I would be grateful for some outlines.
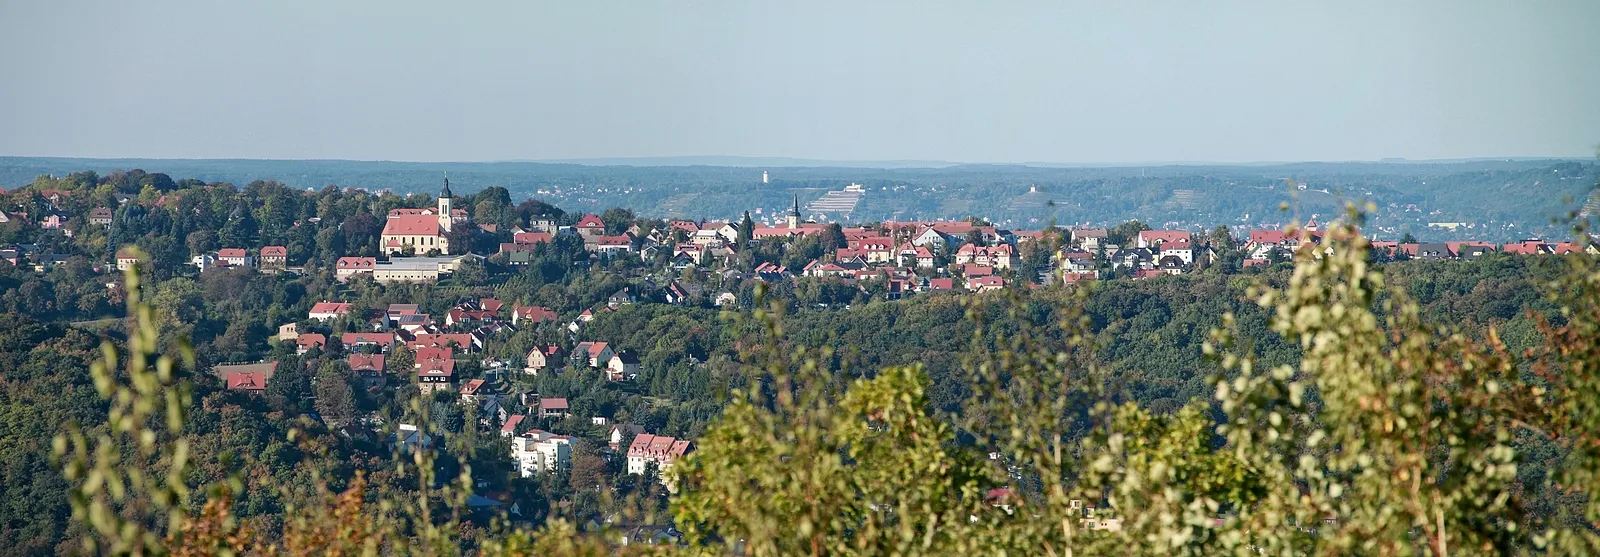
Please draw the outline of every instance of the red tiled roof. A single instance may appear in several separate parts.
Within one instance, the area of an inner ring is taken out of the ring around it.
[[[432,360],[446,360],[453,359],[453,350],[448,347],[421,347],[416,349],[415,361]]]
[[[308,348],[320,347],[325,346],[327,340],[325,336],[319,333],[306,333],[298,336],[296,340],[297,345],[301,347]]]
[[[282,246],[267,246],[262,248],[260,253],[262,257],[286,257],[286,248]]]
[[[419,360],[420,367],[418,369],[418,376],[453,376],[453,372],[454,360],[445,359],[441,360],[437,359],[431,359],[429,360]]]
[[[349,348],[359,344],[368,343],[387,347],[392,345],[395,341],[394,334],[390,332],[373,332],[369,333],[351,332],[347,332],[340,336],[341,343]]]
[[[1189,231],[1173,230],[1148,230],[1139,232],[1139,238],[1147,243],[1163,243],[1174,242],[1187,244],[1191,242],[1192,235]]]
[[[533,244],[543,242],[547,242],[552,239],[552,235],[545,232],[517,232],[514,236],[513,241],[517,244]]]
[[[383,235],[441,235],[438,218],[430,215],[401,215],[389,217],[382,232]]]
[[[219,250],[218,251],[218,257],[228,258],[233,257],[235,258],[240,257],[244,257],[247,255],[245,250],[241,248],[224,248]]]
[[[507,433],[514,433],[516,429],[525,418],[522,414],[509,416],[500,431]]]
[[[566,410],[570,408],[566,398],[552,397],[550,398],[541,398],[539,405],[542,410]]]
[[[229,375],[227,379],[227,388],[231,390],[256,391],[264,391],[269,377],[267,373],[263,372],[241,372]]]
[[[587,214],[581,218],[577,224],[577,227],[582,228],[604,228],[605,224],[599,217],[593,214]]]
[[[333,302],[324,301],[316,303],[308,312],[310,314],[345,314],[350,312],[351,303]]]
[[[377,260],[373,257],[340,257],[335,264],[338,269],[371,269],[375,267]]]
[[[515,306],[514,311],[520,320],[532,320],[537,323],[547,321],[555,321],[559,318],[556,312],[548,308],[540,306]]]
[[[382,354],[350,354],[348,358],[348,366],[351,371],[384,371],[386,357]]]

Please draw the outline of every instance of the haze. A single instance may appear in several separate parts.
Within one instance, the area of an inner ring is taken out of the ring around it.
[[[30,2],[11,0],[0,5],[0,155],[193,158],[315,158],[458,161],[721,155],[856,160],[908,159],[983,162],[1072,162],[1369,160],[1385,157],[1592,156],[1600,134],[1600,2],[1328,2],[1313,8],[1298,3],[1140,2],[465,2]]]

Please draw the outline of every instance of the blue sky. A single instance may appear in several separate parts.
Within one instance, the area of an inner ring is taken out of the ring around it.
[[[1593,156],[1600,136],[1600,1],[1232,2],[695,2],[231,2],[58,0],[0,2],[0,155],[208,158],[320,158],[445,161],[718,155],[856,160],[912,159],[981,162],[1289,161],[1508,156]]]

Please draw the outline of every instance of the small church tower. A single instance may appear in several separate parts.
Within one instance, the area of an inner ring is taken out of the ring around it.
[[[800,210],[798,204],[798,197],[795,195],[793,205],[787,216],[787,224],[788,228],[793,229],[799,228],[801,216]]]
[[[444,179],[443,186],[438,196],[437,201],[438,216],[440,227],[443,231],[447,232],[451,230],[453,224],[452,209],[452,202],[453,194],[450,189],[447,173]]]

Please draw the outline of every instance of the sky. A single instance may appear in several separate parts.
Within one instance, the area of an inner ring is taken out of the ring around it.
[[[610,157],[729,156],[1017,163],[1226,162],[1548,156],[1593,157],[1600,136],[1600,0],[1240,2],[918,1],[914,2],[298,1],[273,2],[0,0],[0,155],[155,158],[241,158],[439,161],[545,160]]]

